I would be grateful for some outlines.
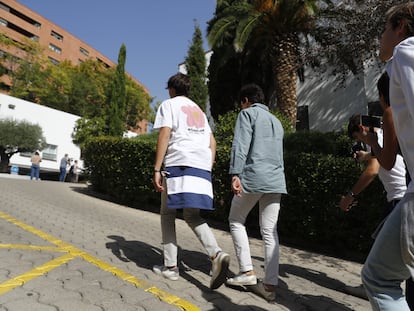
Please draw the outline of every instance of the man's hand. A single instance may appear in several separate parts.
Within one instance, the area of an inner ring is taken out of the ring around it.
[[[352,196],[348,195],[344,196],[342,196],[341,200],[339,205],[340,209],[346,212],[350,211],[350,210],[352,207],[353,201],[354,203],[354,198]]]
[[[356,151],[354,154],[354,159],[358,161],[358,162],[362,162],[367,161],[372,157],[371,153],[367,151]]]
[[[239,177],[237,176],[233,176],[231,185],[233,193],[237,196],[241,196],[242,190],[241,182]]]

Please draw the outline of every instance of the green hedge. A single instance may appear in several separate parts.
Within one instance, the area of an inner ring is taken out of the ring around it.
[[[155,139],[128,139],[106,138],[102,137],[90,140],[82,152],[85,166],[91,183],[96,191],[106,194],[111,196],[121,203],[130,205],[139,208],[147,208],[149,204],[159,204],[159,195],[155,193],[152,186],[153,168],[153,164],[155,156]]]
[[[382,216],[385,196],[381,182],[377,179],[358,197],[358,205],[347,213],[342,212],[338,205],[341,196],[356,181],[364,167],[356,164],[350,155],[351,142],[346,135],[339,133],[300,132],[285,134],[284,147],[285,170],[289,195],[283,195],[278,228],[282,242],[334,255],[360,260],[364,259],[372,243],[371,235]],[[88,168],[91,182],[98,191],[111,195],[120,202],[138,208],[146,209],[150,205],[159,207],[159,194],[154,192],[152,184],[153,165],[155,154],[156,136],[152,134],[133,139],[96,138],[90,141],[83,153],[85,164]],[[236,113],[234,112],[220,118],[215,127],[215,134],[218,146],[216,160],[213,170],[213,181],[215,200],[215,211],[203,215],[226,224],[232,196],[230,189],[230,179],[228,173],[231,144]],[[257,207],[247,220],[247,227],[252,234],[258,234],[258,214]]]

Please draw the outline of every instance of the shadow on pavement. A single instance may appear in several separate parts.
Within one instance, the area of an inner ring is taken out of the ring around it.
[[[291,274],[308,280],[322,287],[341,292],[347,294],[355,296],[363,299],[368,300],[363,287],[362,286],[352,287],[346,284],[339,280],[328,277],[326,273],[319,271],[288,264],[280,264],[280,275],[286,276],[287,274]]]
[[[211,263],[206,254],[198,252],[179,249],[179,260],[180,276],[200,289],[205,300],[215,305],[212,310],[250,310],[261,311],[268,310],[257,306],[249,305],[239,305],[232,302],[230,298],[217,291],[214,291],[197,279],[192,276],[189,272],[195,270],[202,272],[208,276],[211,268]],[[111,235],[107,237],[114,241],[106,243],[106,247],[112,251],[121,261],[128,262],[133,262],[138,266],[150,270],[154,264],[162,264],[162,250],[158,248],[139,241],[130,241],[126,240],[121,236]],[[293,292],[289,290],[288,285],[281,280],[277,291],[276,300],[278,305],[282,305],[292,311],[317,311],[324,310],[351,311],[353,310],[327,297],[322,296],[302,295]],[[341,282],[330,278],[323,273],[295,266],[285,264],[281,266],[281,275],[290,274],[295,274],[319,285],[330,289],[337,290],[346,285]],[[228,287],[240,292],[249,292],[248,289],[241,287]],[[269,310],[273,306],[269,304]]]
[[[189,271],[196,270],[209,275],[211,264],[208,256],[203,253],[179,249],[179,260],[180,276],[200,289],[205,300],[214,305],[213,310],[244,310],[265,311],[266,309],[250,305],[239,305],[232,302],[230,298],[216,291],[212,290],[194,277],[190,275]],[[124,262],[128,261],[136,263],[140,267],[151,270],[154,264],[162,264],[162,250],[158,248],[139,241],[128,241],[120,236],[112,235],[107,237],[115,241],[106,243],[106,247],[112,250],[114,255]]]

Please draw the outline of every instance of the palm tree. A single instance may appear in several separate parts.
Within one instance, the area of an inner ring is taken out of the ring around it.
[[[214,18],[209,22],[208,33],[208,39],[211,47],[220,47],[232,40],[233,47],[237,53],[252,51],[258,47],[262,50],[262,58],[268,60],[273,72],[273,81],[277,107],[284,115],[288,117],[293,128],[296,122],[296,110],[297,98],[296,93],[297,71],[300,65],[299,50],[301,35],[303,39],[313,29],[319,1],[314,0],[218,0]]]

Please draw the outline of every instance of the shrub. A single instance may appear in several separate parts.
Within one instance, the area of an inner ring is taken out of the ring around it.
[[[282,199],[278,228],[282,242],[289,243],[306,248],[343,257],[352,255],[352,259],[363,260],[372,244],[371,234],[382,217],[385,195],[381,184],[377,178],[358,198],[358,205],[346,214],[339,209],[340,197],[354,184],[364,167],[356,164],[349,154],[351,142],[347,136],[340,133],[298,132],[294,133],[287,132],[284,142],[285,169],[288,192]],[[85,164],[90,171],[90,181],[97,190],[109,194],[122,203],[138,208],[145,209],[150,205],[159,207],[159,194],[154,192],[152,184],[153,164],[155,154],[156,134],[142,135],[132,139],[96,138],[89,141],[83,153]],[[203,214],[226,224],[232,197],[230,179],[228,174],[231,145],[237,113],[233,112],[220,117],[215,128],[217,147],[216,163],[213,168],[213,179],[215,211]],[[258,208],[247,218],[247,226],[251,233],[258,234]]]

